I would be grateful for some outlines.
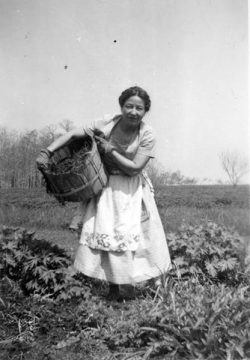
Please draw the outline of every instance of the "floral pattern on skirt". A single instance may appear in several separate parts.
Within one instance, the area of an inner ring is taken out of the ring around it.
[[[137,247],[137,243],[139,242],[140,238],[138,234],[137,235],[129,234],[129,235],[116,232],[114,232],[112,239],[111,239],[109,234],[91,233],[89,233],[85,232],[84,234],[86,239],[85,240],[89,247],[96,249],[100,248],[105,249],[109,251],[124,251],[129,250],[128,247],[131,248],[131,246],[133,247]],[[116,241],[115,242],[115,246],[113,249],[112,245],[113,241],[112,240]]]

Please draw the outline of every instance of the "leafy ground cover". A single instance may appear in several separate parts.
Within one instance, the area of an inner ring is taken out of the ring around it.
[[[52,198],[42,193],[21,190],[1,193],[1,223],[8,225],[0,230],[0,349],[1,359],[20,359],[37,360],[50,359],[123,360],[164,359],[179,360],[250,359],[250,301],[249,259],[244,239],[249,235],[248,204],[249,188],[240,187],[237,193],[227,195],[228,188],[204,189],[198,188],[188,201],[187,188],[173,187],[165,195],[157,188],[156,197],[165,228],[173,262],[173,268],[168,275],[161,277],[161,287],[155,288],[150,281],[136,286],[136,299],[121,303],[106,301],[107,285],[75,273],[71,267],[74,251],[77,246],[77,236],[67,230],[75,205],[61,206]],[[232,227],[232,219],[236,210],[245,213],[245,219]],[[230,227],[221,215],[219,224],[211,219],[208,211],[227,215]],[[166,222],[172,212],[180,218],[170,227]],[[232,202],[215,203],[218,197],[231,196]],[[182,190],[185,204],[177,202]],[[199,199],[199,206],[195,205],[194,196]],[[214,206],[208,207],[208,200]],[[14,216],[19,214],[19,220]],[[28,229],[21,229],[20,225]]]

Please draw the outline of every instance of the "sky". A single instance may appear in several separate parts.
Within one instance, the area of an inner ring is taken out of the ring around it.
[[[157,138],[156,157],[165,170],[179,171],[186,176],[200,179],[227,180],[219,159],[221,151],[236,151],[243,157],[249,157],[248,84],[248,0],[76,0],[0,0],[0,126],[22,131],[42,128],[48,125],[57,124],[66,119],[73,121],[76,126],[84,126],[92,120],[107,114],[119,114],[118,97],[123,90],[134,85],[142,86],[151,96],[152,107],[144,120],[153,126]],[[242,180],[249,181],[250,174]]]

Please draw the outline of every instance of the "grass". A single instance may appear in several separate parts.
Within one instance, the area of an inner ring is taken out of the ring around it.
[[[209,220],[228,227],[233,227],[243,236],[250,236],[250,221],[249,217],[250,203],[250,186],[241,186],[234,188],[230,186],[172,186],[159,188],[156,192],[156,199],[160,214],[166,231],[177,231],[183,223],[194,225]]]
[[[176,232],[182,224],[196,225],[204,222],[210,220],[230,228],[234,228],[239,234],[247,239],[250,238],[250,186],[244,185],[236,187],[221,185],[208,186],[167,186],[156,188],[155,196],[161,218],[164,226],[165,232]],[[60,205],[53,197],[47,195],[43,189],[35,190],[14,189],[0,190],[1,203],[0,206],[0,223],[13,226],[21,226],[32,229],[39,232],[43,231],[50,232],[60,231],[62,239],[64,239],[63,230],[68,234],[67,230],[75,211],[77,204],[73,203],[69,203],[64,206]]]
[[[235,208],[231,207],[227,208],[213,208],[203,209],[194,207],[182,206],[175,206],[173,207],[160,209],[160,213],[162,220],[164,226],[165,232],[175,232],[184,224],[196,225],[201,224],[209,220],[221,225],[231,228],[235,229],[240,235],[245,236],[250,236],[249,211],[241,208]]]
[[[183,224],[193,225],[202,224],[209,220],[237,231],[245,240],[245,248],[250,247],[250,186],[239,186],[235,188],[231,186],[213,185],[215,186],[194,186],[165,186],[157,188],[155,192],[155,197],[164,228],[166,233],[173,232],[177,232]],[[38,238],[44,238],[56,244],[65,248],[73,257],[78,245],[78,236],[67,229],[72,219],[77,206],[77,203],[67,203],[63,206],[51,196],[47,195],[44,189],[24,190],[26,189],[0,189],[0,223],[9,226],[25,227],[36,232]]]

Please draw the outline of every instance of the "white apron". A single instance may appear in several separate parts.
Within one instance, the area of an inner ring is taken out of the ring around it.
[[[108,184],[99,197],[94,198],[86,205],[83,216],[83,225],[80,240],[80,244],[76,254],[74,265],[76,269],[88,276],[118,284],[131,284],[159,276],[170,269],[171,263],[167,244],[163,228],[155,202],[152,188],[148,182],[143,180],[142,174],[132,177],[121,175],[110,175]]]

